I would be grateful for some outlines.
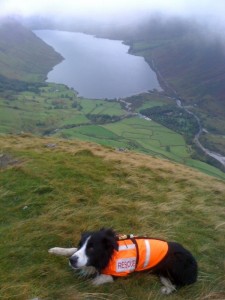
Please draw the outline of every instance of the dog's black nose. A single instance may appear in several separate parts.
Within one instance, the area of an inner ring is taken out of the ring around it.
[[[69,260],[71,264],[72,265],[76,265],[77,261],[78,261],[78,257],[76,256],[72,256],[72,258],[71,256]]]

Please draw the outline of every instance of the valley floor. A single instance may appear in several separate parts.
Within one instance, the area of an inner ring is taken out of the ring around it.
[[[196,168],[210,175],[225,179],[224,173],[216,168],[206,163],[192,157],[193,150],[187,144],[182,135],[150,119],[143,117],[140,113],[141,109],[151,108],[157,106],[162,106],[170,104],[174,105],[174,101],[162,95],[152,93],[134,96],[123,101],[117,100],[97,100],[81,98],[77,97],[76,92],[63,85],[49,84],[39,88],[38,92],[22,92],[0,97],[1,116],[0,129],[1,133],[12,134],[31,133],[39,135],[52,135],[63,138],[70,139],[76,139],[95,142],[107,146],[128,151],[136,151],[167,159]],[[129,103],[130,100],[132,111],[128,110],[124,102]]]

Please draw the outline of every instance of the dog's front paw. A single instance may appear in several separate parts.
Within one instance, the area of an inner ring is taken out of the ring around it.
[[[96,286],[103,285],[101,284],[113,282],[113,277],[110,275],[101,274],[97,276],[92,280],[92,284]]]
[[[52,248],[51,248],[47,251],[51,254],[57,254],[58,252],[59,247],[58,249],[58,247],[54,247]]]
[[[169,295],[170,294],[176,290],[175,288],[163,286],[161,289],[161,293],[165,295]]]
[[[176,291],[176,286],[172,284],[172,283],[168,278],[161,276],[160,275],[160,279],[163,285],[163,287],[161,289],[161,293],[165,295],[168,295],[175,291]]]

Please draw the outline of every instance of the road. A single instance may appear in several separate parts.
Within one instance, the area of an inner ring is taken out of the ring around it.
[[[203,129],[200,120],[197,115],[196,115],[185,107],[182,104],[181,100],[179,99],[173,98],[175,99],[178,106],[179,107],[183,109],[188,113],[192,115],[197,121],[199,126],[199,129],[194,138],[194,143],[207,155],[214,158],[215,159],[219,162],[225,167],[225,157],[218,153],[212,151],[206,148],[201,144],[199,139],[203,131]]]

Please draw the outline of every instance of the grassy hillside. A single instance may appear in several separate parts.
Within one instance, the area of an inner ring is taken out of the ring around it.
[[[158,41],[150,40],[132,43],[132,52],[136,54],[144,56],[147,61],[157,70],[165,81],[160,81],[169,94],[173,95],[175,91],[182,99],[186,105],[193,105],[192,110],[200,116],[203,123],[206,127],[215,133],[223,133],[225,126],[224,122],[225,112],[225,92],[224,88],[225,74],[223,67],[225,60],[224,50],[219,45],[209,46],[206,41],[199,40],[196,47],[192,43],[191,38],[196,38],[198,37],[189,37],[187,41],[182,38],[171,38],[169,40],[160,40]]]
[[[118,280],[113,284],[93,288],[88,280],[80,278],[69,268],[67,259],[49,255],[47,249],[56,245],[65,247],[77,244],[81,232],[88,229],[97,229],[103,226],[112,227],[119,232],[142,234],[174,240],[184,244],[195,256],[199,265],[199,278],[196,284],[184,288],[168,298],[176,300],[191,299],[225,299],[224,270],[224,225],[225,213],[224,206],[225,186],[224,182],[202,174],[192,169],[163,160],[130,152],[122,153],[94,144],[50,138],[40,138],[25,135],[21,136],[0,136],[0,179],[1,183],[0,194],[0,246],[1,266],[0,271],[1,299],[20,300],[37,298],[62,300],[81,299],[128,299],[132,300],[155,299],[165,299],[159,292],[160,284],[156,278],[147,274],[134,274],[127,278]]]
[[[7,78],[28,81],[43,81],[51,68],[62,60],[62,56],[54,51],[54,49],[46,44],[31,31],[15,21],[10,20],[0,19],[0,75],[1,75]]]

